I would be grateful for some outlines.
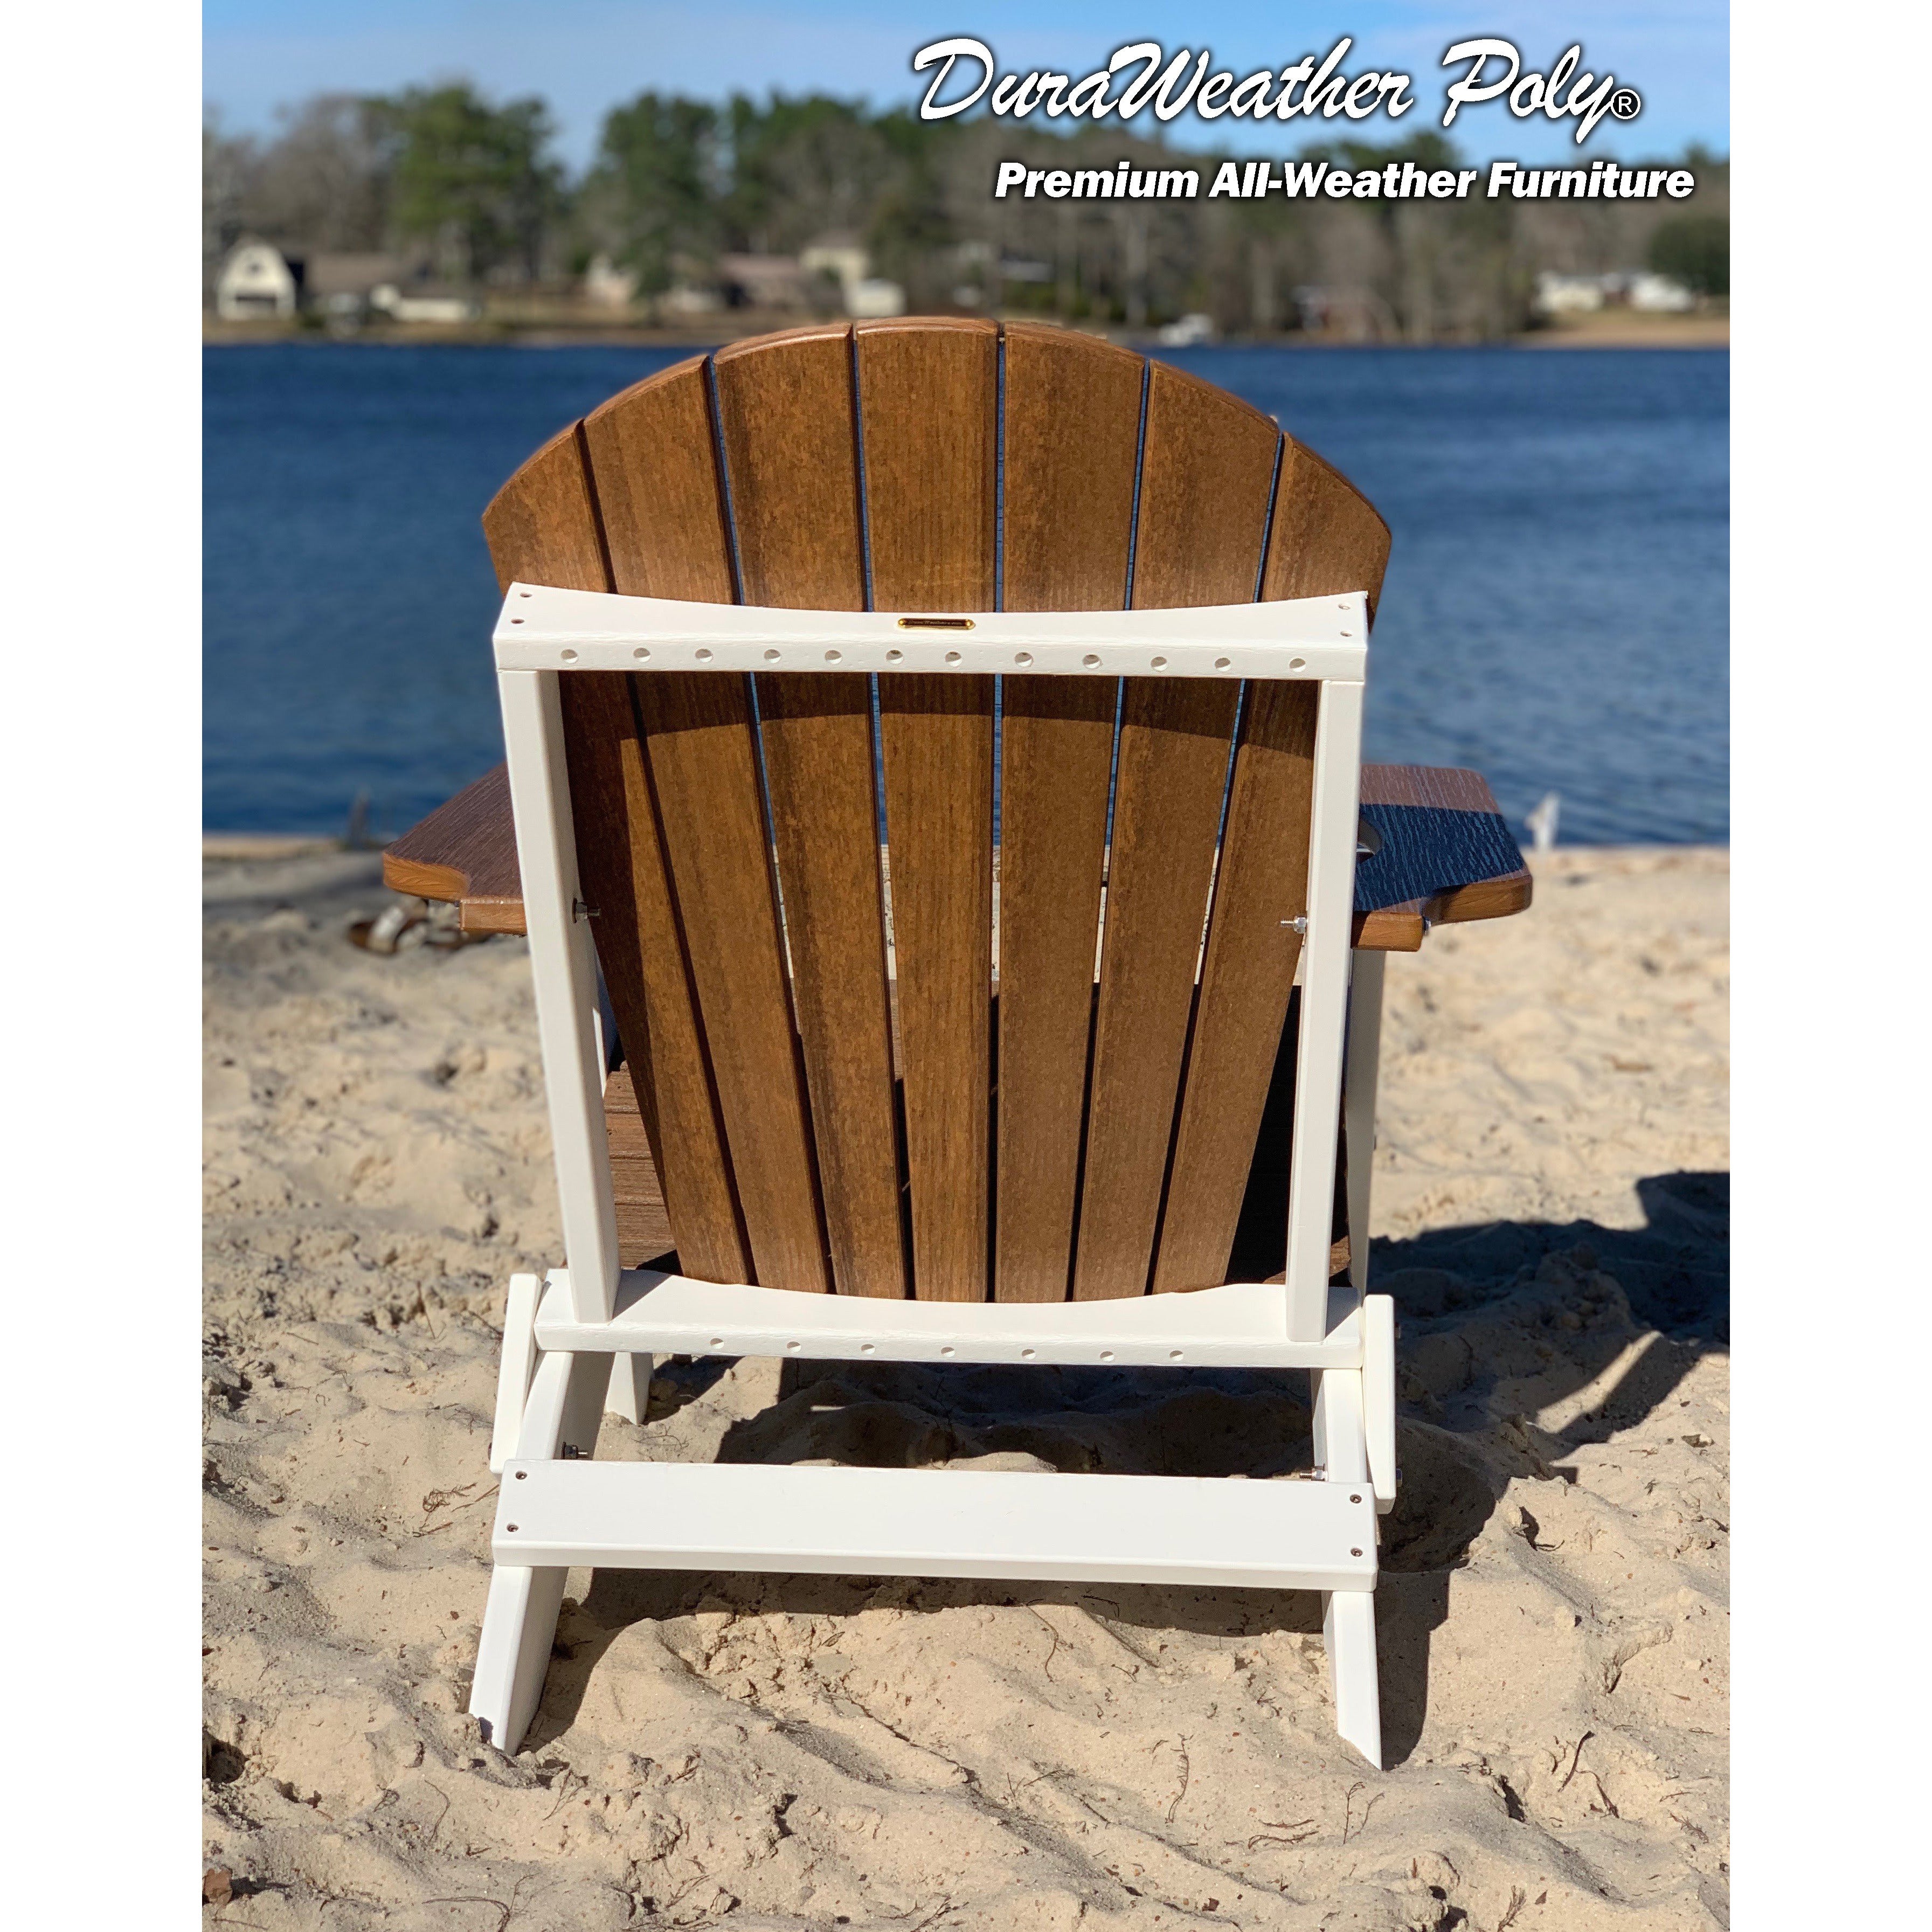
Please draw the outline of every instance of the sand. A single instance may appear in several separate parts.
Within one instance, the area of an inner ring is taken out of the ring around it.
[[[364,855],[230,860],[208,868],[206,1851],[214,1922],[268,1928],[1679,1928],[1726,1924],[1726,888],[1721,851],[1562,851],[1541,863],[1537,906],[1519,920],[1444,931],[1390,966],[1376,1210],[1377,1283],[1400,1304],[1402,1503],[1389,1521],[1378,1602],[1388,1771],[1372,1772],[1335,1739],[1314,1599],[1291,1593],[574,1572],[543,1708],[515,1759],[483,1745],[464,1707],[485,1587],[494,1486],[485,1460],[506,1280],[559,1258],[523,942],[373,957],[345,944],[344,926],[386,898]],[[642,1428],[605,1418],[599,1455],[1286,1474],[1307,1462],[1303,1378],[1256,1373],[963,1371],[703,1361],[662,1365]]]

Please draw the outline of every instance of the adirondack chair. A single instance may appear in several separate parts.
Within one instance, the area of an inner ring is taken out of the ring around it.
[[[1495,916],[1528,903],[1528,875],[1474,775],[1360,768],[1365,646],[1390,544],[1382,521],[1348,481],[1246,403],[1171,367],[1048,326],[913,319],[808,328],[743,343],[653,375],[562,430],[512,476],[484,517],[506,600],[495,638],[508,764],[391,848],[392,884],[463,903],[466,926],[528,932],[562,1212],[566,1265],[512,1281],[491,1460],[502,1480],[472,1709],[495,1744],[515,1750],[538,1704],[568,1565],[1186,1582],[1321,1591],[1340,1734],[1381,1762],[1373,1606],[1378,1515],[1395,1498],[1393,1308],[1366,1290],[1368,1186],[1382,950],[1418,944],[1430,919]],[[1246,1366],[1312,1372],[1311,1481],[595,1462],[602,1411],[641,1418],[652,1358],[674,1354],[989,1364]],[[611,1178],[620,1086],[647,1142],[676,1267],[622,1252]],[[1230,1258],[1259,1200],[1266,1265],[1231,1280]],[[1336,1245],[1338,1154],[1346,1111],[1346,1246]]]

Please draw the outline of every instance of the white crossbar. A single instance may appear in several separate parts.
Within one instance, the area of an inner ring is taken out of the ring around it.
[[[1175,1583],[1361,1592],[1373,1589],[1377,1574],[1374,1498],[1368,1486],[1330,1482],[653,1462],[512,1462],[505,1470],[492,1546],[496,1563],[542,1568],[576,1566]]]
[[[915,615],[708,604],[516,584],[509,587],[494,638],[499,670],[885,671],[1019,676],[1031,674],[1360,680],[1365,674],[1368,620],[1364,594],[1168,610]]]
[[[536,1342],[546,1351],[946,1362],[1360,1369],[1364,1357],[1358,1298],[1351,1287],[1330,1291],[1325,1332],[1312,1342],[1288,1339],[1283,1317],[1286,1291],[1281,1282],[1232,1284],[1204,1290],[1080,1303],[969,1304],[820,1294],[700,1280],[646,1270],[625,1270],[619,1283],[616,1312],[609,1322],[581,1321],[574,1315],[566,1268],[552,1270],[536,1317]]]

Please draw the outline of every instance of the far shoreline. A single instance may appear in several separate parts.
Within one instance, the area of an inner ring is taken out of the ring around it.
[[[442,346],[646,349],[707,352],[742,340],[789,328],[819,326],[841,319],[760,313],[740,326],[708,331],[650,328],[626,323],[488,322],[458,326],[403,325],[338,332],[298,326],[203,320],[204,348],[302,344],[379,347]],[[1186,347],[1268,348],[1296,350],[1401,349],[1521,348],[1540,350],[1729,349],[1729,314],[1646,317],[1613,313],[1489,338],[1416,342],[1358,340],[1298,331],[1268,336],[1230,334],[1202,344],[1162,344],[1156,332],[1059,325],[1148,353]],[[1015,314],[994,320],[1052,322],[1054,318]]]

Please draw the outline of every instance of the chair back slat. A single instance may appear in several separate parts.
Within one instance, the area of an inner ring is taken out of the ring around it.
[[[1271,488],[1281,437],[1275,424],[1246,402],[1168,365],[1150,365],[1131,602],[1138,610],[1247,602],[1255,597],[1268,530]]]
[[[853,330],[864,461],[866,518],[874,608],[913,612],[987,610],[994,605],[998,328],[988,320],[861,323]]]
[[[1284,436],[1268,553],[1261,595],[1263,602],[1366,591],[1371,619],[1376,609],[1390,550],[1390,533],[1377,512],[1350,482],[1311,450]]]
[[[1086,1103],[1102,872],[1118,686],[1113,680],[1033,677],[1006,680],[1001,742],[994,1299],[1060,1301],[1069,1294]],[[1003,592],[1008,610],[1102,609],[1124,606],[1132,537],[1146,362],[1138,355],[1045,325],[1007,324],[1005,335]]]
[[[742,1280],[750,1267],[693,994],[676,940],[667,951],[644,942],[668,923],[668,896],[626,676],[600,672],[566,682],[560,692],[581,882],[592,904],[610,908],[610,929],[600,937],[599,954],[620,1033],[636,1073],[638,1102],[670,1217],[691,1266]],[[518,580],[602,591],[625,587],[612,575],[587,458],[589,425],[577,425],[550,442],[512,476],[484,513],[484,531],[501,585]],[[633,390],[598,412],[605,418],[638,392]]]
[[[604,551],[595,496],[586,459],[582,424],[574,424],[550,440],[523,464],[488,506],[482,521],[501,589],[517,580],[601,592],[614,589]]]
[[[992,979],[994,707],[992,680],[885,675],[879,680],[880,722],[904,1114],[904,1139],[914,1291],[922,1299],[982,1301],[988,1296],[992,1224]],[[854,329],[864,466],[866,518],[874,607],[917,612],[989,609],[995,600],[998,332],[994,323],[967,320],[869,323]]]
[[[730,1162],[724,1121],[673,888],[631,679],[564,680],[566,740],[574,789],[596,802],[576,812],[580,870],[589,902],[598,905],[597,945],[608,989],[647,1127],[657,1118],[654,1151],[682,1264],[695,1274],[749,1280],[756,1272]],[[712,445],[703,358],[664,370],[612,398],[586,418],[582,428],[612,588],[620,592],[727,603],[733,595],[728,536]],[[612,689],[595,709],[573,689],[580,682]]]
[[[795,332],[719,350],[714,358],[719,427],[745,604],[837,610],[865,608],[865,575],[848,325]]]
[[[830,1288],[800,1048],[793,1020],[750,710],[748,678],[698,671],[639,678],[636,693],[679,920],[686,940],[757,1283],[819,1292]]]
[[[839,1292],[901,1296],[906,1294],[868,680],[860,675],[761,675],[756,680],[781,900],[786,914],[792,999],[818,1156],[817,1177],[835,1286]],[[794,608],[861,609],[866,602],[850,334],[843,326],[807,330],[722,352],[715,360],[718,418],[745,602]]]
[[[1306,910],[1317,687],[1282,682],[1252,684],[1244,710],[1154,1280],[1156,1292],[1212,1286],[1225,1280],[1302,942],[1290,921]],[[1280,1174],[1285,1210],[1286,1162]]]
[[[1086,1090],[1118,686],[1112,680],[1043,676],[1006,680],[1001,738],[997,1192],[994,1299],[1004,1301],[1060,1301],[1068,1297]]]
[[[1239,687],[1209,680],[1161,680],[1127,679],[1121,715],[1080,1212],[1072,1281],[1074,1299],[1103,1298],[1145,1292],[1150,1274],[1162,1187],[1173,1128]]]
[[[998,724],[992,679],[889,674],[862,675],[568,673],[560,680],[580,878],[683,1268],[698,1276],[889,1298],[1051,1301],[1208,1286],[1224,1278],[1290,998],[1306,892],[1316,687],[1174,680],[1008,677]],[[1189,375],[1071,331],[956,318],[822,326],[734,346],[648,378],[546,445],[500,492],[484,520],[500,578],[693,601],[918,612],[1186,607],[1364,590],[1378,595],[1388,536],[1354,486],[1246,404]]]
[[[834,1280],[838,1293],[903,1298],[907,1292],[868,685],[863,676],[764,674],[756,680],[776,846],[784,902],[795,1008],[806,1070]]]
[[[620,593],[722,604],[734,602],[730,540],[714,447],[704,358],[694,358],[649,378],[607,401],[584,420],[584,432],[614,586]]]
[[[1142,357],[1100,341],[1041,325],[1009,323],[1005,328],[1003,604],[1010,610],[1100,610],[1123,608],[1132,542],[1143,393],[1148,365]]]
[[[1235,688],[1210,682],[1128,678],[1124,693],[1073,1295],[1079,1300],[1144,1292],[1149,1284],[1186,1046],[1237,706]],[[1131,590],[1136,608],[1233,603],[1252,598],[1263,554],[1279,432],[1251,406],[1165,364],[1150,364]]]
[[[622,674],[589,674],[560,682],[581,886],[598,914],[592,926],[607,988],[683,1264],[718,1279],[748,1280],[752,1262],[731,1174],[724,1126],[687,956],[682,945],[629,680]]]
[[[905,1120],[904,1141],[915,1293],[923,1300],[984,1300],[990,1264],[991,1187],[993,687],[992,678],[882,675],[878,683]]]

